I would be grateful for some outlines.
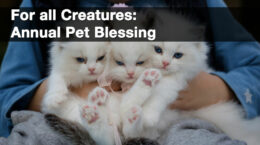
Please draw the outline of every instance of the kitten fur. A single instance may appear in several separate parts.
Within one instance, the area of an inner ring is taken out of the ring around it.
[[[80,112],[80,121],[85,129],[89,132],[90,136],[95,140],[97,144],[109,144],[114,145],[114,137],[115,131],[113,127],[114,125],[119,128],[121,124],[120,118],[120,114],[118,108],[121,101],[121,95],[117,94],[112,94],[114,93],[109,94],[103,89],[98,87],[89,93],[89,100],[93,96],[95,96],[97,92],[101,91],[109,96],[107,100],[104,100],[104,105],[95,105],[93,102],[89,101],[85,104],[79,105],[81,103],[78,101],[73,101],[76,103],[71,102],[72,98],[68,103],[63,103],[68,109],[66,110],[75,110],[76,106],[84,106],[79,108]],[[112,79],[126,84],[133,83],[145,69],[149,66],[150,58],[150,49],[154,47],[148,43],[144,42],[112,42],[110,46],[111,46],[111,52],[109,52],[109,56],[112,56],[108,64],[109,68],[105,70],[104,74],[108,74],[107,77],[111,77]],[[86,111],[91,117],[91,114],[95,113],[99,115],[99,119],[93,123],[88,123],[88,119],[84,115]],[[87,108],[94,105],[96,109],[91,111]],[[116,61],[120,61],[125,64],[122,66],[118,65]],[[129,78],[128,72],[133,72],[133,76]],[[141,61],[144,63],[138,65],[136,63]],[[63,116],[61,117],[66,119],[71,120]],[[75,138],[76,141],[79,138]],[[77,98],[73,100],[78,100]],[[72,111],[75,113],[77,111]],[[110,125],[113,124],[113,126]]]
[[[250,145],[257,145],[260,141],[259,137],[260,129],[260,118],[258,117],[254,119],[250,120],[245,119],[244,116],[245,112],[243,110],[241,105],[239,105],[233,101],[229,101],[227,102],[223,102],[200,109],[195,111],[187,112],[180,112],[178,119],[183,118],[191,117],[195,117],[209,121],[213,123],[217,126],[224,132],[231,137],[237,139],[242,140],[246,142]],[[173,66],[169,65],[168,73],[176,67],[178,71],[173,74],[176,75],[180,73],[190,72],[190,76],[183,80],[187,82],[190,78],[194,77],[198,72],[203,71],[209,72],[211,71],[207,65],[206,62],[208,48],[203,42],[199,42],[196,44],[195,42],[194,46],[201,48],[195,51],[187,49],[188,46],[183,43],[183,50],[180,46],[178,51],[178,46],[168,43],[171,47],[175,46],[176,51],[184,53],[183,58],[178,60],[182,62],[175,61],[175,63]],[[162,116],[160,125],[164,126],[169,123],[175,121],[169,117],[174,118],[176,112],[172,114],[166,111]],[[166,42],[165,48],[168,47]],[[167,124],[167,119],[170,119]],[[171,48],[172,51],[175,48]],[[188,58],[184,58],[187,56]],[[163,127],[160,128],[163,129]]]
[[[158,46],[162,49],[164,53],[155,55],[153,62],[153,67],[160,69],[163,76],[159,83],[155,87],[152,92],[153,95],[148,98],[141,106],[142,115],[139,120],[138,125],[134,124],[136,126],[143,128],[142,132],[135,130],[129,134],[125,134],[131,137],[140,136],[156,139],[160,133],[165,131],[169,126],[180,120],[195,117],[209,121],[213,123],[229,136],[233,138],[245,141],[250,145],[255,145],[259,144],[260,123],[260,118],[258,117],[252,120],[246,120],[244,117],[244,113],[242,106],[232,101],[224,102],[209,106],[198,110],[190,111],[178,111],[168,110],[166,107],[177,98],[178,92],[183,89],[184,89],[188,81],[194,77],[201,71],[211,71],[206,64],[208,48],[205,42],[165,42],[156,44]],[[172,58],[175,52],[180,52],[184,55],[180,59]],[[169,62],[168,68],[162,68],[164,60]]]
[[[89,134],[79,123],[75,123],[67,120],[65,120],[53,114],[46,114],[45,116],[45,120],[48,125],[55,131],[62,135],[69,141],[74,145],[96,145],[95,141],[93,140]]]
[[[97,80],[97,79],[103,72],[107,63],[106,59],[110,57],[105,55],[110,51],[107,47],[108,43],[106,42],[53,42],[51,46],[50,53],[50,62],[51,66],[50,75],[48,81],[48,85],[47,92],[43,99],[42,106],[42,112],[47,113],[52,113],[57,115],[62,118],[74,121],[80,122],[79,106],[81,106],[85,101],[69,91],[69,87],[80,87],[82,83],[89,83]],[[104,56],[103,60],[96,60],[101,57]],[[94,67],[95,71],[89,69],[93,69]],[[80,59],[80,63],[78,59]]]
[[[116,143],[114,141],[118,142],[115,144],[120,144],[120,138],[122,138],[119,133],[121,129],[121,122],[120,111],[117,106],[120,106],[122,96],[125,94],[109,93],[105,90],[101,88],[97,88],[90,92],[88,98],[91,98],[101,91],[108,98],[105,100],[103,100],[102,105],[96,105],[91,101],[88,102],[87,106],[83,106],[81,109],[81,116],[82,122],[85,128],[86,128],[93,138],[99,144],[112,145]],[[139,76],[149,65],[150,54],[148,50],[153,47],[146,42],[111,42],[110,56],[110,60],[108,64],[109,68],[105,72],[106,76],[105,78],[120,82],[126,85],[133,83]],[[91,114],[95,114],[99,118],[91,123],[88,121],[94,118],[88,118]],[[95,109],[91,110],[92,105]],[[142,64],[137,64],[138,62],[142,62]],[[120,60],[121,65],[118,65]]]
[[[84,129],[82,129],[83,127],[79,125],[81,124],[76,123],[66,120],[64,120],[55,115],[51,114],[46,114],[45,116],[45,120],[48,125],[55,131],[62,135],[70,141],[72,145],[96,145],[95,141],[91,138],[88,132]],[[159,145],[159,143],[155,141],[149,139],[143,138],[135,138],[131,139],[127,139],[127,140],[123,142],[123,145]]]
[[[129,128],[122,131],[126,137],[136,137],[141,136],[150,138],[155,139],[159,137],[159,133],[153,128],[156,126],[162,130],[165,130],[166,128],[162,129],[157,125],[160,121],[161,114],[164,112],[168,105],[176,99],[179,91],[185,88],[188,80],[192,79],[201,70],[205,69],[206,63],[207,47],[205,43],[201,42],[158,42],[153,44],[155,48],[160,47],[163,53],[159,54],[152,50],[153,54],[151,62],[153,67],[159,69],[157,73],[164,75],[159,81],[159,83],[152,86],[150,90],[146,91],[147,92],[151,91],[149,97],[145,96],[135,95],[127,97],[134,101],[130,101],[122,102],[121,110],[124,110],[125,106],[131,106],[139,105],[141,114],[139,120],[138,118],[135,124],[131,127],[127,127]],[[174,53],[182,53],[183,57],[180,59],[173,58]],[[134,92],[141,92],[147,89],[144,88],[138,88]],[[165,69],[163,62],[169,63]],[[131,103],[133,102],[139,102],[137,103]],[[130,107],[126,108],[129,109]]]

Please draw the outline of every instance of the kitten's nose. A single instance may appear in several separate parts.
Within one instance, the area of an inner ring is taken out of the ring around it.
[[[128,76],[131,78],[133,78],[134,74],[134,72],[128,72]]]
[[[95,68],[88,68],[88,69],[92,74],[95,70]]]
[[[168,61],[164,61],[162,62],[164,67],[168,66],[169,64],[169,62]]]

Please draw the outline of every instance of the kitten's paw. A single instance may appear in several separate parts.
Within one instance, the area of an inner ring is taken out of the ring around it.
[[[133,107],[129,110],[126,112],[126,115],[128,123],[133,124],[139,120],[142,112],[142,108],[138,106],[135,106]]]
[[[99,106],[101,106],[105,104],[108,97],[109,97],[109,94],[105,89],[98,87],[96,88],[90,93],[88,98],[89,100],[89,102],[91,102]]]
[[[158,124],[160,115],[158,113],[152,112],[148,112],[146,111],[143,116],[143,120],[144,126],[149,127],[153,127]]]
[[[61,93],[57,93],[55,94],[48,94],[46,97],[45,95],[46,99],[45,100],[46,104],[45,102],[45,108],[46,106],[48,110],[56,109],[57,108],[66,100],[68,96],[65,94]]]
[[[140,137],[143,129],[142,122],[142,108],[139,106],[137,105],[131,108],[127,111],[125,112],[123,117],[122,132],[124,136],[124,137],[129,138],[133,138]]]
[[[83,119],[83,120],[87,121],[88,124],[91,124],[96,122],[99,118],[99,113],[97,111],[97,107],[96,105],[86,104],[88,105],[84,105],[81,109],[81,116]]]
[[[143,77],[142,79],[143,83],[147,86],[153,87],[154,85],[158,83],[161,77],[161,72],[159,70],[155,69],[147,69],[149,70],[145,70],[142,77]]]

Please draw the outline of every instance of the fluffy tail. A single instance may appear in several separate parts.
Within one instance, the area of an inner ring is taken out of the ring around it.
[[[227,103],[222,103],[216,104],[206,108],[204,108],[194,112],[194,115],[199,118],[207,120],[213,123],[218,127],[224,132],[232,138],[244,141],[249,145],[259,145],[260,141],[260,119],[259,117],[252,120],[247,120],[243,117],[244,112],[241,106],[233,102],[225,102]]]
[[[73,145],[96,145],[95,141],[94,141],[86,130],[84,130],[84,127],[83,127],[79,124],[62,119],[55,115],[51,114],[46,114],[45,117],[46,122],[52,129],[65,137],[69,142],[70,140]]]

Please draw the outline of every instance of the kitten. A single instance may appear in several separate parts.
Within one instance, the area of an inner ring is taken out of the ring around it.
[[[158,55],[154,55],[152,62],[154,67],[160,70],[163,76],[159,82],[152,91],[152,95],[141,105],[139,111],[143,114],[136,121],[138,125],[142,127],[142,132],[136,130],[131,135],[137,136],[141,136],[155,139],[163,132],[173,124],[179,120],[196,117],[202,119],[212,122],[226,134],[233,138],[245,141],[250,145],[255,145],[259,144],[260,123],[260,118],[258,117],[252,120],[247,120],[243,118],[244,112],[241,105],[239,105],[233,101],[224,102],[209,106],[198,110],[190,111],[178,111],[170,110],[166,107],[177,98],[179,91],[184,89],[188,81],[195,77],[201,71],[211,72],[211,70],[206,63],[208,48],[205,42],[163,42],[154,46],[154,50]],[[132,122],[133,126],[138,126]]]
[[[89,83],[97,80],[97,79],[103,72],[105,68],[107,59],[106,55],[109,50],[107,47],[108,43],[104,42],[55,42],[51,44],[50,57],[50,62],[51,66],[50,75],[48,81],[48,85],[47,92],[43,99],[42,108],[43,113],[52,113],[57,115],[65,119],[80,121],[78,110],[79,108],[74,106],[78,106],[84,101],[71,92],[70,93],[69,87],[80,87],[84,83]]]
[[[208,48],[205,42],[164,42],[154,47],[154,52],[158,54],[154,58],[153,62],[153,66],[161,71],[164,77],[163,78],[156,88],[154,93],[155,95],[150,98],[144,105],[143,109],[144,117],[143,122],[145,127],[149,128],[158,124],[162,120],[164,127],[159,125],[159,130],[163,131],[168,128],[166,125],[171,123],[172,120],[168,120],[168,124],[167,121],[168,118],[164,118],[160,119],[162,113],[167,111],[167,106],[171,103],[175,101],[178,96],[178,91],[185,89],[187,82],[193,78],[201,71],[207,70],[207,64],[206,64]],[[160,94],[160,91],[165,92]],[[167,117],[169,115],[164,115]]]
[[[178,119],[190,117],[195,117],[209,121],[215,124],[225,133],[229,136],[236,139],[242,140],[246,142],[250,145],[258,145],[260,141],[259,137],[260,129],[259,121],[260,123],[260,118],[258,117],[252,120],[246,120],[244,117],[244,112],[242,106],[233,101],[229,101],[227,102],[223,102],[203,108],[198,110],[190,111],[183,111],[176,114],[176,111],[171,111],[169,110],[164,112],[161,117],[162,117],[160,124],[159,122],[159,126],[161,125],[165,128],[167,124],[174,122],[176,116],[178,116]],[[200,46],[203,46],[203,51],[197,50],[193,51],[186,48],[189,47],[184,43],[183,49],[175,49],[179,51],[178,52],[182,53],[182,58],[178,59],[180,62],[176,61],[172,66],[168,66],[169,68],[167,72],[169,72],[175,68],[179,69],[179,73],[190,72],[190,76],[183,80],[187,82],[187,81],[195,76],[198,72],[202,71],[211,72],[212,70],[207,66],[206,61],[206,55],[208,48],[203,42],[199,42],[197,45],[200,43]],[[148,116],[152,113],[147,112]],[[165,47],[167,50],[167,42]],[[166,58],[164,57],[162,60]],[[173,50],[173,48],[170,49]]]
[[[89,102],[81,108],[81,116],[82,122],[84,126],[88,131],[96,142],[100,145],[106,145],[121,144],[120,141],[122,137],[119,133],[121,129],[121,113],[119,107],[122,101],[121,99],[126,97],[122,97],[132,92],[131,89],[123,94],[109,93],[104,89],[97,87],[89,94]],[[111,80],[120,82],[125,85],[130,85],[135,82],[138,77],[142,74],[145,69],[149,67],[150,57],[151,55],[149,49],[153,48],[150,43],[144,42],[111,42],[111,51],[109,55],[110,57],[108,65],[108,69],[103,73],[105,73],[105,77]],[[144,82],[140,81],[134,86],[138,87],[144,85]],[[140,95],[144,94],[144,92],[140,92]]]
[[[163,119],[160,118],[162,113],[164,112],[168,105],[176,99],[178,95],[178,92],[186,87],[187,81],[191,79],[202,70],[206,69],[206,63],[207,47],[205,43],[195,42],[160,42],[156,43],[153,43],[153,56],[151,62],[154,68],[154,76],[158,75],[158,76],[162,75],[162,79],[159,79],[159,83],[151,86],[153,88],[149,94],[151,96],[144,96],[145,99],[139,99],[143,97],[143,96],[138,96],[135,95],[128,97],[139,102],[134,104],[128,100],[129,106],[134,106],[137,108],[140,115],[138,117],[135,121],[128,121],[132,124],[132,128],[130,127],[123,131],[124,135],[128,137],[135,137],[142,136],[151,138],[155,139],[160,136],[156,129],[155,131],[151,130]]]

